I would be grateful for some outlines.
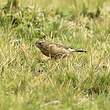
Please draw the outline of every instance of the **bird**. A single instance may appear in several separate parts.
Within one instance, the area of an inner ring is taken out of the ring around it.
[[[65,58],[66,57],[70,55],[71,53],[76,52],[85,52],[86,54],[87,50],[81,49],[75,49],[68,47],[65,46],[61,44],[50,42],[43,40],[38,40],[38,42],[37,40],[35,44],[37,48],[39,48],[42,53],[43,54],[48,57],[55,59]]]

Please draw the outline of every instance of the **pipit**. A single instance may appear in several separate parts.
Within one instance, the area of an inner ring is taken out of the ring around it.
[[[51,58],[58,59],[66,57],[70,55],[71,53],[76,52],[88,52],[86,50],[82,49],[75,49],[68,47],[66,47],[60,44],[55,43],[51,43],[47,41],[44,41],[40,40],[42,41],[37,41],[36,43],[36,47],[38,47],[42,53],[46,56]]]

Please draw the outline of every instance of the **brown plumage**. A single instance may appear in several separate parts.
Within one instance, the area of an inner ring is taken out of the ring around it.
[[[80,49],[74,49],[67,47],[64,46],[60,44],[52,43],[45,41],[37,41],[36,44],[36,48],[37,46],[40,50],[45,56],[50,57],[56,59],[63,58],[68,56],[73,52],[88,52],[86,50]]]

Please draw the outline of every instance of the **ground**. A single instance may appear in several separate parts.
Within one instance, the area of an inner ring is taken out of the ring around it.
[[[110,106],[109,104],[110,102],[110,2],[106,0],[84,0],[80,1],[72,0],[61,0],[63,1],[55,0],[49,0],[51,1],[41,0],[42,1],[35,0],[19,1],[19,6],[11,7],[6,5],[8,1],[2,0],[0,2],[0,110],[65,110],[109,110]],[[87,53],[74,53],[69,57],[62,60],[61,59],[57,60],[49,59],[42,55],[42,53],[35,46],[35,42],[40,39],[45,39],[54,42],[62,44],[74,48],[83,48],[87,50]]]

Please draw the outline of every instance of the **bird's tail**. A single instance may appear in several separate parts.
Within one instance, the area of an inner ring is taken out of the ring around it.
[[[86,54],[87,50],[81,49],[73,49],[69,48],[69,51],[72,52],[85,52]]]

